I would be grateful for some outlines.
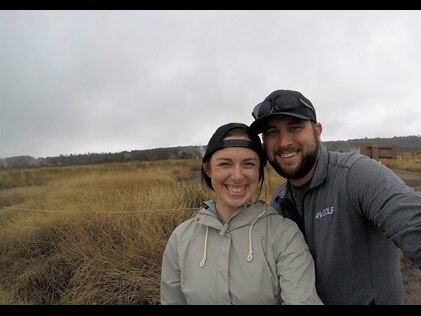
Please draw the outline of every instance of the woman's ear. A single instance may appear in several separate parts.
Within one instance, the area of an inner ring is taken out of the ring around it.
[[[206,173],[208,177],[211,177],[211,173],[209,163],[209,161],[205,163],[203,163],[203,168]]]

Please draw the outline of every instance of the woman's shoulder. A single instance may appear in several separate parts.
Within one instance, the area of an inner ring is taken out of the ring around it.
[[[256,232],[260,232],[262,236],[266,236],[270,244],[275,245],[275,248],[281,251],[287,247],[291,242],[295,245],[303,245],[305,244],[303,235],[298,226],[294,221],[284,216],[279,213],[271,206],[264,202],[256,203],[255,207],[259,209],[259,212],[265,211],[265,216],[262,216],[256,224]]]
[[[281,214],[272,206],[266,202],[262,200],[257,200],[253,205],[256,209],[256,211],[265,211],[267,215],[272,215],[280,218],[277,219],[279,219],[286,218]]]
[[[274,207],[270,205],[266,202],[261,200],[259,200],[254,203],[254,205],[258,211],[265,211],[266,213],[266,218],[271,222],[273,222],[282,226],[286,225],[287,226],[296,226],[296,223],[292,220],[284,216],[277,211]]]
[[[196,220],[196,215],[195,217],[188,219],[179,224],[174,230],[175,235],[176,234],[179,234],[189,229],[193,225]]]
[[[170,238],[178,240],[180,242],[189,240],[203,233],[204,228],[203,225],[198,225],[198,215],[196,215],[196,216],[187,220],[186,220],[178,225],[173,231]]]

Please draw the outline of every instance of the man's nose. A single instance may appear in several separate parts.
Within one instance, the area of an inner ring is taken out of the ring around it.
[[[290,146],[292,143],[292,138],[289,133],[280,133],[278,139],[278,141],[279,147],[284,148]]]

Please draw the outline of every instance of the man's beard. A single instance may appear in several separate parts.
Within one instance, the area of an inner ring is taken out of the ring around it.
[[[299,166],[294,170],[289,171],[282,168],[276,161],[276,159],[273,161],[269,161],[269,162],[278,174],[284,178],[293,180],[300,179],[307,175],[316,163],[318,157],[320,146],[319,141],[316,136],[314,140],[315,142],[315,146],[314,150],[305,154],[303,152],[303,157],[301,162]]]

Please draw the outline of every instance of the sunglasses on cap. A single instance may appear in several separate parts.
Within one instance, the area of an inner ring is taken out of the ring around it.
[[[256,120],[269,115],[273,114],[288,115],[307,120],[311,120],[316,122],[316,114],[313,106],[309,104],[301,98],[295,96],[290,95],[286,96],[280,96],[272,100],[267,100],[260,103],[255,106],[253,110],[252,115]]]

